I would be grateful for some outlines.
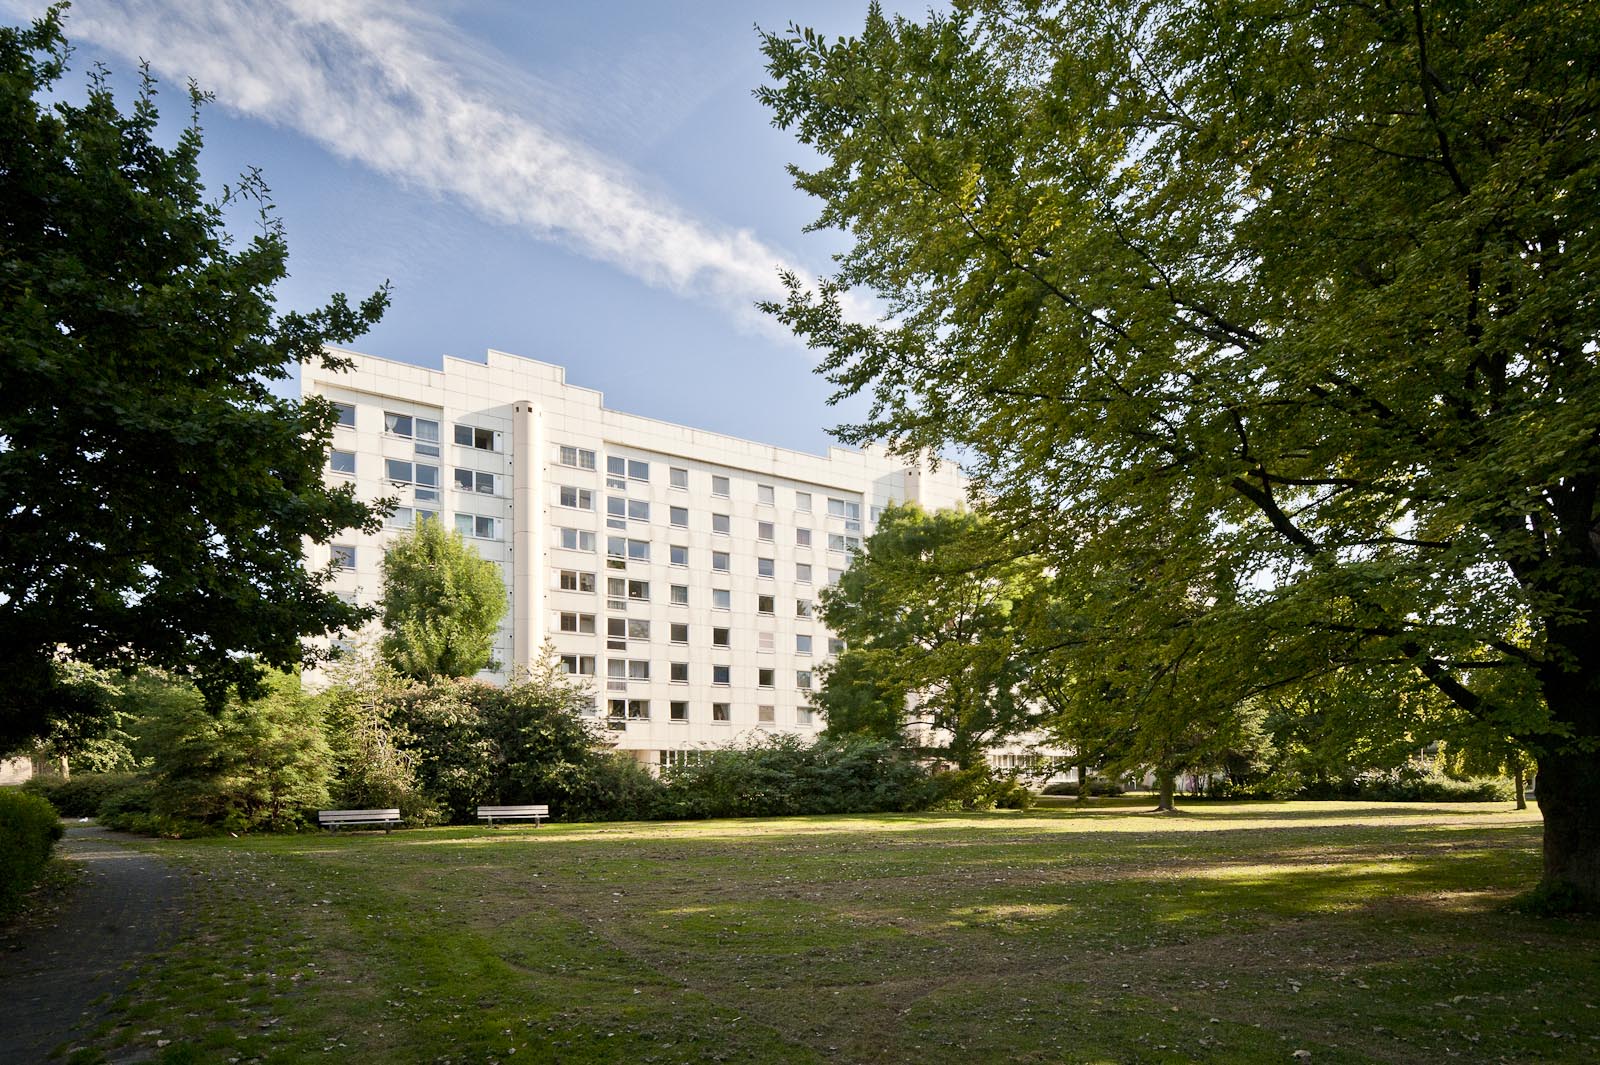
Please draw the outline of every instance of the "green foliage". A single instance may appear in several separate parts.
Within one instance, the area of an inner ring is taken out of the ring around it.
[[[138,787],[141,779],[137,774],[129,772],[95,773],[78,772],[67,778],[49,776],[35,777],[22,784],[22,790],[45,799],[64,817],[95,817],[108,800],[128,789]]]
[[[346,809],[397,808],[409,824],[428,824],[436,822],[439,813],[418,784],[419,754],[406,731],[395,721],[395,711],[413,684],[383,663],[368,655],[357,653],[344,656],[328,668],[335,682],[327,693],[327,736],[337,764],[330,800],[335,807]]]
[[[1089,778],[1088,795],[1093,796],[1119,796],[1126,790],[1115,780],[1096,775]],[[1078,796],[1082,793],[1079,783],[1075,781],[1050,784],[1043,789],[1043,794],[1051,796],[1065,795]]]
[[[197,689],[182,683],[153,677],[140,679],[135,686],[142,710],[139,726],[139,750],[150,763],[150,812],[159,817],[241,831],[289,829],[303,824],[306,811],[326,806],[335,760],[325,735],[325,700],[304,693],[297,675],[273,674],[267,680],[266,693],[256,700],[229,699],[219,713],[209,710]]]
[[[917,23],[871,11],[860,38],[833,41],[799,29],[763,38],[773,84],[759,92],[775,119],[821,156],[795,180],[822,203],[817,225],[852,234],[837,275],[812,292],[796,277],[776,315],[816,349],[839,394],[871,397],[866,419],[840,431],[847,443],[885,439],[906,455],[956,446],[997,512],[1037,543],[1085,609],[1069,640],[1088,647],[1127,644],[1125,677],[1102,677],[1116,702],[1219,717],[1260,693],[1319,683],[1344,666],[1386,668],[1431,686],[1437,711],[1479,720],[1539,756],[1548,876],[1600,895],[1600,556],[1591,537],[1600,517],[1600,363],[1592,356],[1600,336],[1600,154],[1600,7],[1582,0],[1458,0],[1416,5],[975,0]],[[850,321],[840,298],[852,286],[880,296],[890,312],[879,326]]]
[[[121,677],[71,660],[55,662],[51,705],[45,708],[44,723],[37,738],[13,738],[11,747],[3,756],[23,754],[65,763],[69,768],[101,773],[133,769],[131,737],[126,730],[127,716],[119,707]]]
[[[56,6],[29,28],[0,28],[0,435],[0,669],[7,682],[0,706],[0,746],[41,735],[81,692],[58,685],[55,662],[63,656],[109,668],[151,663],[194,678],[215,708],[233,684],[255,692],[262,663],[290,669],[304,658],[301,637],[353,625],[364,616],[325,588],[324,575],[304,566],[303,543],[326,543],[343,528],[377,528],[377,513],[347,486],[330,490],[322,481],[335,413],[326,402],[282,400],[271,391],[295,363],[330,359],[322,345],[349,341],[377,322],[388,300],[383,290],[353,309],[341,295],[316,312],[275,314],[273,288],[286,274],[287,243],[254,172],[213,202],[205,200],[199,167],[201,93],[190,92],[191,117],[171,148],[159,145],[155,82],[147,76],[127,115],[120,112],[103,72],[91,72],[86,101],[74,105],[55,93],[69,54]],[[233,242],[223,227],[227,205],[260,204],[260,230],[249,241]]]
[[[939,773],[932,778],[934,793],[933,807],[972,811],[1002,809],[1029,810],[1036,804],[1036,795],[1013,777],[997,774],[988,765],[978,765],[965,769]]]
[[[668,815],[678,817],[755,817],[806,814],[861,813],[924,809],[935,797],[926,771],[895,744],[869,737],[824,735],[811,743],[790,734],[773,734],[743,746],[705,751],[695,760],[672,768],[668,774]]]
[[[966,768],[980,763],[986,748],[1033,725],[1029,706],[1015,697],[1022,674],[1012,609],[1039,578],[1035,567],[1017,554],[994,525],[967,511],[941,511],[930,515],[914,505],[890,506],[839,582],[822,593],[821,616],[848,648],[835,665],[825,670],[817,705],[827,713],[830,731],[887,737],[899,734],[901,716],[919,727],[925,751]],[[903,693],[913,693],[912,710],[905,711]]]
[[[0,919],[9,916],[17,909],[21,898],[41,875],[62,832],[56,810],[43,798],[11,788],[0,788]]]
[[[436,519],[420,520],[409,533],[392,539],[384,552],[382,612],[385,633],[381,647],[384,658],[398,673],[421,681],[439,677],[466,677],[493,666],[491,655],[493,636],[506,608],[506,592],[498,566],[485,560],[454,530],[447,531]]]

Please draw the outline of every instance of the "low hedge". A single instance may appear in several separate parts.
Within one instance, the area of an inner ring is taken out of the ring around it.
[[[97,817],[105,803],[122,792],[139,784],[141,778],[132,773],[80,773],[68,778],[49,776],[35,777],[22,785],[23,790],[46,799],[64,817]]]
[[[39,878],[50,858],[54,845],[63,835],[57,811],[43,798],[12,788],[0,788],[0,916],[9,916],[17,910],[23,896]]]

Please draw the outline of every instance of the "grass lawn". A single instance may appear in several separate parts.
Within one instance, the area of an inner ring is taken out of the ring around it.
[[[433,830],[149,843],[152,851],[193,870],[201,900],[190,939],[149,966],[85,1060],[439,1062],[1291,1062],[1304,1049],[1315,1063],[1600,1061],[1600,921],[1531,919],[1503,907],[1538,877],[1540,828],[1536,811],[1518,815],[1505,804],[1205,803],[1170,818],[1106,801],[1082,812],[1065,803],[1030,812]]]

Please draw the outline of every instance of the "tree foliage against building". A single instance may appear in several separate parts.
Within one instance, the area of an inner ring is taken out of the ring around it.
[[[1184,683],[1221,683],[1244,697],[1347,666],[1395,668],[1538,758],[1547,888],[1600,900],[1600,410],[1600,303],[1594,299],[1600,194],[1600,6],[1575,0],[1418,0],[1402,5],[1319,5],[1296,0],[1196,3],[975,0],[918,23],[871,12],[861,37],[832,43],[799,28],[763,39],[773,84],[760,91],[778,123],[821,154],[820,165],[793,169],[798,186],[822,201],[818,223],[853,235],[836,277],[810,291],[795,277],[776,315],[823,354],[822,368],[843,395],[870,396],[870,413],[841,432],[847,442],[886,438],[904,453],[961,445],[983,491],[1070,573],[1116,590],[1104,637],[1130,617],[1195,633],[1191,662],[1220,656],[1239,670],[1197,669]],[[878,294],[892,314],[877,326],[850,320],[839,297],[849,287]],[[1175,601],[1202,588],[1204,612],[1171,611]],[[1172,594],[1148,594],[1151,563]]]
[[[375,526],[375,514],[347,488],[329,489],[322,481],[335,412],[326,402],[282,400],[270,390],[294,364],[327,357],[322,345],[356,338],[380,318],[388,296],[381,290],[353,308],[341,295],[313,313],[275,312],[273,288],[286,275],[286,238],[254,173],[209,199],[199,177],[201,93],[190,92],[191,119],[171,148],[157,143],[156,85],[147,74],[128,114],[121,113],[103,71],[93,71],[82,104],[52,98],[69,58],[58,7],[28,28],[0,28],[0,675],[0,742],[41,735],[52,717],[72,716],[74,686],[59,683],[59,663],[69,658],[102,667],[160,666],[195,679],[215,708],[231,685],[259,693],[260,662],[288,669],[303,661],[302,638],[354,624],[362,615],[327,591],[324,575],[304,567],[303,543],[325,544],[342,529]],[[261,229],[248,241],[235,242],[223,228],[226,208],[258,204]]]
[[[458,532],[447,530],[435,519],[423,519],[408,533],[389,540],[383,562],[382,620],[385,630],[380,649],[385,659],[400,674],[418,680],[467,677],[492,666],[493,637],[507,606],[506,592],[498,566],[480,557]]]
[[[874,531],[837,584],[822,593],[822,615],[829,628],[845,641],[846,649],[827,671],[817,704],[827,712],[830,732],[915,736],[919,745],[965,770],[981,763],[988,747],[1026,730],[1031,722],[1031,708],[1017,696],[1022,666],[1013,611],[1039,576],[1030,559],[1013,555],[1006,540],[990,523],[970,512],[944,511],[928,513],[913,505],[896,505],[885,510]]]

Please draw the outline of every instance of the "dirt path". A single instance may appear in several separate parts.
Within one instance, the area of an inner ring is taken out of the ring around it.
[[[182,925],[190,890],[186,873],[116,842],[119,835],[89,824],[69,826],[60,854],[85,870],[69,899],[51,921],[20,931],[0,945],[0,1063],[42,1062],[54,1050],[82,1038],[101,1017],[110,1001],[126,987],[138,962],[173,941]]]

